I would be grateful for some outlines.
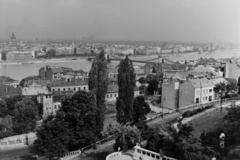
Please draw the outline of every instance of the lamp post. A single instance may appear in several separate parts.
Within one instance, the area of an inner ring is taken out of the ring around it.
[[[223,149],[225,145],[224,138],[225,140],[225,134],[223,133],[221,133],[219,137],[220,139],[221,155],[221,160],[223,160]]]

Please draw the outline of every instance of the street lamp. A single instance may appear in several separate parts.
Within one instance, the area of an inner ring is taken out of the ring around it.
[[[221,133],[219,137],[220,139],[221,155],[221,160],[223,160],[223,149],[225,145],[224,138],[225,140],[225,134],[223,133]]]

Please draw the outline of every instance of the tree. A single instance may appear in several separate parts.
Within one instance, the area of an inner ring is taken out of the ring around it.
[[[23,96],[21,95],[17,95],[15,96],[9,97],[5,99],[5,102],[8,108],[8,114],[12,116],[14,116],[14,111],[15,107],[14,109],[15,104],[23,99]]]
[[[108,129],[111,129],[111,132],[116,134],[115,135],[117,136],[116,141],[114,145],[114,150],[117,151],[120,146],[120,149],[125,151],[132,148],[136,145],[136,143],[140,142],[140,132],[136,126],[124,125],[118,124],[117,123],[115,127],[108,127]],[[116,127],[117,126],[119,127]]]
[[[108,74],[107,65],[107,61],[105,58],[105,53],[104,51],[100,51],[102,52],[97,56],[96,60],[92,63],[92,66],[89,73],[89,79],[88,84],[90,92],[91,90],[96,96],[96,100],[97,106],[100,110],[101,112],[99,113],[101,116],[99,120],[98,119],[99,124],[98,125],[102,127],[103,127],[104,115],[106,108],[105,101],[105,97],[107,92],[108,86]]]
[[[117,114],[118,119],[117,117],[118,122],[124,124],[132,121],[133,103],[134,98],[135,80],[135,74],[132,62],[128,57],[127,55],[126,58],[120,61],[119,67],[118,70],[118,88],[119,86],[118,97],[116,102]]]
[[[238,77],[238,84],[237,82],[238,90],[238,94],[240,94],[240,77]]]
[[[52,116],[49,116],[45,121],[44,119],[43,123],[40,128],[37,132],[37,140],[35,140],[34,144],[37,149],[41,152],[45,154],[45,156],[49,157],[50,160],[54,157],[62,157],[68,150],[67,145],[69,142],[69,137],[66,131],[66,128],[68,128],[68,124],[64,122],[56,121],[54,121]]]
[[[7,115],[8,111],[8,109],[5,102],[1,100],[0,101],[0,117],[5,117]]]
[[[150,81],[147,89],[150,94],[153,95],[155,90],[156,92],[158,89],[159,82],[155,79],[154,79]]]
[[[155,133],[153,133],[151,137],[147,140],[148,142],[146,147],[151,150],[157,152],[162,149],[164,155],[174,157],[180,160],[207,160],[212,158],[212,157],[217,155],[217,153],[208,147],[202,145],[200,140],[190,133],[194,130],[193,129],[191,125],[180,125],[179,127],[179,131],[174,130],[172,127],[163,128],[159,128],[159,131],[155,129]],[[167,132],[165,131],[167,128]]]
[[[227,86],[226,83],[222,82],[221,82],[217,84],[216,84],[214,88],[214,92],[218,94],[220,98],[220,105],[222,111],[222,101],[223,97],[227,90]]]
[[[54,119],[50,119],[50,122],[45,123],[37,132],[37,139],[35,145],[40,151],[46,154],[54,153],[50,156],[60,156],[64,154],[64,152],[69,151],[76,150],[84,147],[93,143],[97,140],[99,135],[102,131],[100,126],[98,126],[98,122],[100,109],[96,106],[96,99],[93,93],[84,91],[78,91],[73,96],[69,95],[63,98],[61,103],[63,103],[61,107],[58,111]],[[56,142],[57,146],[54,146]],[[58,150],[58,146],[61,146]],[[60,128],[56,126],[61,126]]]
[[[146,115],[151,111],[150,107],[146,101],[145,103],[145,100],[143,96],[139,96],[134,99],[133,108],[133,122],[134,124],[144,120],[146,119]]]
[[[235,92],[237,88],[237,83],[231,82],[229,82],[226,86],[226,97],[229,97],[229,92]]]
[[[13,131],[19,134],[27,133],[35,130],[37,120],[38,112],[37,106],[34,103],[30,98],[24,98],[23,100],[16,103],[15,105],[13,123]]]
[[[31,99],[37,107],[38,109],[38,115],[40,119],[42,118],[43,114],[43,104],[38,102],[38,101],[36,96],[32,96]]]

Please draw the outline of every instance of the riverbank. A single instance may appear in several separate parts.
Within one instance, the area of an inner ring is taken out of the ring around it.
[[[29,64],[45,63],[57,63],[64,62],[79,61],[86,61],[87,59],[87,57],[81,58],[77,57],[77,58],[70,57],[72,58],[64,58],[48,59],[37,59],[22,61],[0,61],[0,65],[16,65],[20,64],[18,65]]]

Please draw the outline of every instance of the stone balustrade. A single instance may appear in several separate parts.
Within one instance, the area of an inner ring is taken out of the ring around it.
[[[123,154],[120,152],[114,152],[110,154],[106,157],[106,160],[108,160],[112,159],[117,156],[121,156]]]

